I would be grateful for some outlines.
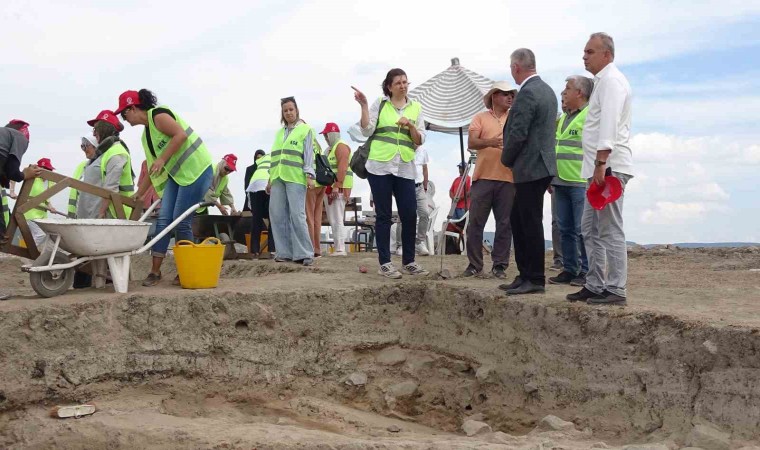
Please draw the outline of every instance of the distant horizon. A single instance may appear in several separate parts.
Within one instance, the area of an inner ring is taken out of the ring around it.
[[[649,243],[644,244],[633,241],[627,241],[627,245],[639,245],[645,247],[650,247],[660,245],[672,245],[687,248],[723,247],[731,248],[734,247],[743,247],[760,246],[760,242],[727,241],[721,242],[671,242]],[[485,231],[482,238],[489,241],[493,245],[495,232],[491,231]],[[545,248],[548,249],[552,248],[552,241],[545,239]]]

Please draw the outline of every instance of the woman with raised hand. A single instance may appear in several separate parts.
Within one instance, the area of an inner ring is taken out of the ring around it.
[[[167,106],[158,106],[156,96],[146,88],[139,91],[126,91],[119,96],[119,106],[115,112],[131,125],[144,125],[142,140],[145,155],[149,168],[149,174],[138,187],[135,197],[139,200],[148,192],[148,187],[151,183],[162,200],[159,216],[156,225],[156,233],[163,231],[167,226],[194,204],[201,202],[211,183],[213,175],[211,155],[199,135],[178,115]],[[161,279],[161,266],[166,253],[171,235],[167,234],[152,247],[153,258],[151,271],[143,283],[144,286],[155,286]],[[174,230],[176,240],[193,240],[191,225],[193,214],[189,214]],[[173,281],[179,285],[179,276]]]
[[[406,72],[396,67],[388,72],[382,84],[384,97],[379,98],[369,107],[366,95],[354,87],[354,97],[361,107],[361,121],[353,127],[368,139],[370,147],[366,168],[376,212],[376,238],[380,265],[379,274],[392,279],[402,278],[402,273],[391,263],[390,234],[393,198],[395,198],[402,227],[402,260],[404,272],[411,275],[428,275],[428,271],[415,262],[416,210],[415,165],[414,160],[416,148],[424,143],[425,136],[424,123],[421,104],[407,98],[408,84]]]
[[[265,191],[270,194],[269,213],[276,249],[276,262],[293,261],[308,266],[313,265],[314,253],[306,218],[306,191],[315,187],[314,159],[315,139],[315,131],[301,119],[295,97],[281,98],[281,122],[283,127],[277,132],[270,156],[269,180]]]

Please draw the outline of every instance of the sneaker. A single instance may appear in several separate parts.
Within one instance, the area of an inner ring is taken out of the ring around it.
[[[566,299],[571,302],[581,301],[585,302],[591,299],[604,299],[604,296],[593,292],[584,287],[581,290],[575,293],[566,295]]]
[[[426,245],[422,242],[420,242],[415,245],[415,250],[417,255],[426,256],[430,254],[428,250]]]
[[[464,277],[471,277],[478,276],[482,275],[482,271],[480,271],[476,270],[473,266],[469,265],[468,266],[462,273],[461,276]]]
[[[322,258],[322,255],[320,254],[315,254],[314,257],[314,259],[317,259]]]
[[[598,305],[623,306],[627,305],[627,301],[626,297],[620,296],[609,291],[605,290],[599,298],[591,298],[587,300],[587,304]]]
[[[344,251],[336,251],[328,255],[331,257],[334,257],[347,256],[347,253]]]
[[[398,271],[395,267],[392,262],[390,262],[380,266],[378,273],[379,274],[385,277],[393,279],[398,279],[402,278],[402,273]]]
[[[9,292],[0,292],[0,301],[5,300],[7,300],[11,298],[11,293]]]
[[[403,252],[402,251],[402,247],[398,247],[395,252],[396,255],[398,256],[402,256]]]
[[[411,263],[403,266],[404,271],[410,275],[429,275],[429,271],[428,271],[424,269],[418,264],[415,262]]]
[[[491,273],[495,278],[502,279],[506,279],[506,266],[498,265],[496,265],[492,268]]]
[[[561,261],[555,261],[549,268],[549,270],[556,271],[562,271],[563,269],[563,265]]]
[[[293,260],[290,258],[286,258],[276,257],[275,256],[274,261],[279,263],[284,262],[289,262]]]
[[[158,274],[154,273],[151,272],[142,283],[143,286],[147,287],[151,287],[157,285],[161,279],[161,276],[160,271]]]
[[[585,286],[586,280],[586,274],[585,272],[581,272],[578,276],[571,280],[570,285],[580,287]]]
[[[301,262],[303,265],[304,266],[312,266],[314,263],[314,259],[312,258],[306,258],[301,261]]]
[[[558,276],[548,278],[548,281],[552,284],[568,284],[576,277],[568,271],[562,271]]]

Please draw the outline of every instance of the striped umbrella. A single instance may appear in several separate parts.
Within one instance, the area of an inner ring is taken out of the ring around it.
[[[451,134],[459,134],[461,155],[462,162],[464,162],[464,142],[463,137],[473,117],[478,113],[484,111],[483,96],[493,85],[493,81],[461,66],[458,58],[452,58],[450,67],[421,84],[409,92],[409,97],[421,103],[423,107],[426,123],[426,129]]]

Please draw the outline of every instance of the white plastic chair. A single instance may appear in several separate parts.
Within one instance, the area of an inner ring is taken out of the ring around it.
[[[429,254],[431,255],[435,254],[435,237],[434,224],[440,209],[437,205],[430,214],[427,233],[426,234],[426,244]]]
[[[462,228],[462,233],[461,237],[464,249],[462,254],[466,256],[466,249],[467,229],[469,221],[469,210],[459,219],[452,219],[448,221],[443,221],[439,235],[438,248],[436,254],[439,255],[445,254],[445,240],[446,236],[457,238],[457,244],[459,244],[460,235],[455,232],[447,231],[446,227],[448,223],[452,223],[456,224],[464,222],[464,226]]]

